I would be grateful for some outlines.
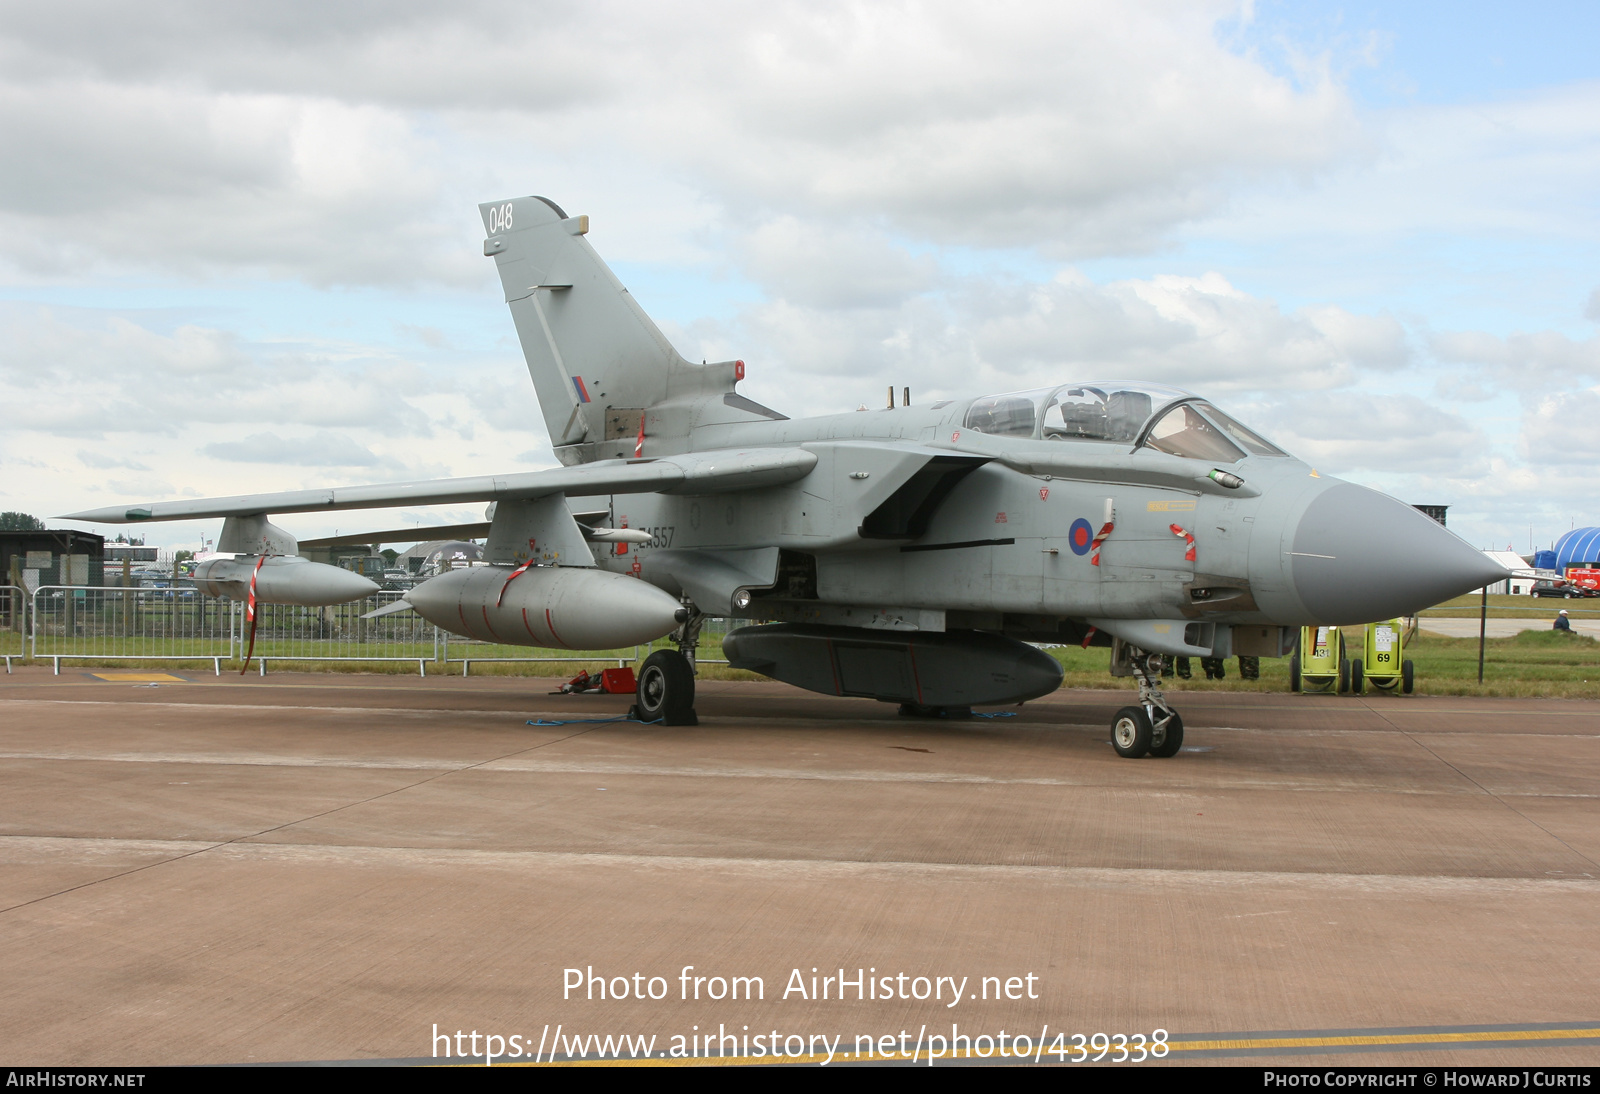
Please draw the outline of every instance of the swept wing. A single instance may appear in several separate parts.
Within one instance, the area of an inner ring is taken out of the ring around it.
[[[654,460],[605,460],[579,466],[513,474],[281,492],[223,498],[154,502],[136,506],[114,506],[66,515],[70,519],[99,523],[127,523],[160,520],[176,520],[492,501],[528,500],[563,493],[581,496],[614,493],[710,494],[781,485],[803,478],[818,463],[816,453],[800,448],[727,450],[682,454]]]

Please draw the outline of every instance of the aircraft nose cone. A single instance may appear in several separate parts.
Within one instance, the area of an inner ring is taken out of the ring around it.
[[[1351,484],[1339,484],[1313,499],[1294,530],[1291,567],[1295,589],[1304,605],[1319,622],[1332,625],[1364,623],[1406,615],[1504,578],[1507,571],[1418,510],[1372,490]]]

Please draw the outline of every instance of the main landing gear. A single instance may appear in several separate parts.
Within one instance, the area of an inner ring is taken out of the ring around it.
[[[1137,758],[1147,755],[1164,758],[1176,755],[1183,745],[1183,724],[1181,718],[1166,701],[1158,683],[1161,667],[1161,655],[1137,651],[1129,662],[1139,682],[1140,705],[1124,707],[1116,713],[1111,726],[1111,741],[1117,753],[1124,758]]]
[[[690,604],[689,613],[671,638],[680,646],[678,650],[658,650],[647,657],[640,668],[637,679],[636,704],[629,713],[639,721],[674,726],[699,724],[694,706],[695,688],[695,656],[700,632],[705,616]]]

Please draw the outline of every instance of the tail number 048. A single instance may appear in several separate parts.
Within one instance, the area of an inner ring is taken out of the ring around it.
[[[510,202],[493,208],[489,212],[489,235],[497,234],[511,229],[513,222],[513,206]]]

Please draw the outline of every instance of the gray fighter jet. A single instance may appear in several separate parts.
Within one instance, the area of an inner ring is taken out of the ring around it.
[[[72,515],[95,523],[224,517],[223,540],[293,541],[265,521],[269,514],[488,501],[486,566],[441,574],[407,593],[408,605],[444,629],[488,641],[576,649],[616,647],[672,634],[679,649],[654,652],[640,668],[637,716],[676,725],[694,721],[694,653],[704,617],[748,620],[722,643],[730,663],[815,691],[897,702],[905,714],[931,716],[1041,697],[1059,686],[1063,672],[1040,644],[1112,645],[1112,673],[1137,677],[1140,701],[1114,718],[1111,739],[1122,756],[1173,756],[1182,745],[1182,720],[1158,688],[1162,657],[1286,656],[1303,624],[1354,624],[1406,614],[1505,576],[1501,567],[1405,503],[1319,473],[1200,396],[1158,384],[1073,378],[1042,388],[908,405],[909,397],[876,410],[793,420],[738,393],[744,362],[690,363],[675,351],[585,239],[589,222],[538,196],[480,205],[487,238],[561,468],[537,472],[109,508]]]

